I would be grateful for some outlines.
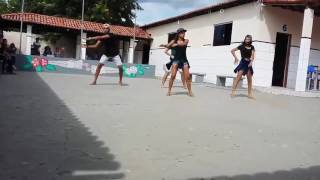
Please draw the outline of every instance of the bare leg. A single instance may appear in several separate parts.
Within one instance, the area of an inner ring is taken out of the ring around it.
[[[248,98],[253,99],[255,99],[253,95],[252,88],[253,87],[252,74],[250,70],[249,70],[247,75],[248,85]]]
[[[104,65],[104,64],[99,63],[96,70],[95,76],[94,77],[94,81],[89,85],[96,85],[97,80],[100,74],[101,70]]]
[[[236,92],[237,87],[242,77],[243,73],[243,71],[239,71],[235,80],[233,83],[232,91],[231,96],[234,97]]]
[[[165,72],[164,77],[163,75],[162,81],[161,88],[163,88],[167,79],[170,74],[169,72]]]
[[[171,96],[171,92],[174,81],[175,80],[178,69],[178,65],[177,64],[173,64],[175,65],[172,65],[172,69],[171,76],[169,83],[169,87],[168,91],[167,96]]]
[[[191,97],[192,97],[194,96],[192,92],[191,86],[191,82],[189,68],[188,66],[184,66],[183,71],[184,76],[184,80],[187,86],[188,91],[188,95]]]
[[[122,86],[123,84],[122,80],[123,78],[123,70],[122,66],[118,66],[119,72],[119,85]]]
[[[181,80],[183,84],[184,89],[187,89],[187,85],[186,80],[184,76],[185,76],[184,73],[185,72],[180,72],[181,76]]]

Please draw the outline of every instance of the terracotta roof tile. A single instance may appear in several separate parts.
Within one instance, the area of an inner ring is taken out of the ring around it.
[[[82,26],[81,20],[72,19],[60,17],[50,16],[32,13],[23,13],[23,21],[29,23],[43,25],[47,26],[64,28],[68,29],[81,30],[81,26]],[[116,35],[120,36],[133,37],[134,35],[134,28],[132,27],[128,27],[115,25],[111,25],[111,32]],[[104,33],[103,24],[101,23],[92,22],[88,21],[84,21],[84,31],[90,32],[103,33]],[[22,14],[20,13],[13,13],[9,14],[3,14],[1,15],[1,19],[9,21],[21,21]],[[150,39],[151,39],[150,35],[145,31],[137,26],[135,34],[137,38]]]

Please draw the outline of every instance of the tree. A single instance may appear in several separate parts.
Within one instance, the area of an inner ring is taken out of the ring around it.
[[[4,1],[6,0],[0,0],[0,13],[8,13],[9,11],[8,10],[8,6],[6,2]]]
[[[115,24],[124,25],[133,25],[132,19],[135,17],[134,10],[135,9],[141,10],[142,9],[138,3],[138,0],[85,0],[85,20],[92,21]],[[80,19],[81,17],[82,4],[82,0],[25,0],[25,12],[30,12],[42,14]],[[4,0],[0,0],[0,13],[16,12],[20,12],[21,8],[21,0],[9,0],[7,5]]]

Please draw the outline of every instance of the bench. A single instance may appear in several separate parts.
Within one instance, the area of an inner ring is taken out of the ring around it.
[[[226,83],[227,79],[232,79],[232,82],[234,82],[236,78],[236,76],[228,75],[217,75],[217,84],[215,85],[220,86],[226,87]],[[241,78],[241,82],[240,80],[238,87],[242,87],[243,81],[244,78]]]
[[[203,73],[190,73],[190,80],[191,78],[192,82],[199,83],[203,83],[204,81],[204,77],[207,75]]]

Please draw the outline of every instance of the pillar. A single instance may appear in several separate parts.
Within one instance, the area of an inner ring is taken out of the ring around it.
[[[305,91],[306,89],[307,68],[309,63],[310,54],[311,42],[314,14],[314,10],[309,8],[304,9],[304,14],[302,34],[300,45],[299,57],[297,73],[295,88],[296,91]]]
[[[31,55],[32,38],[32,25],[27,25],[27,31],[26,38],[25,55]]]

